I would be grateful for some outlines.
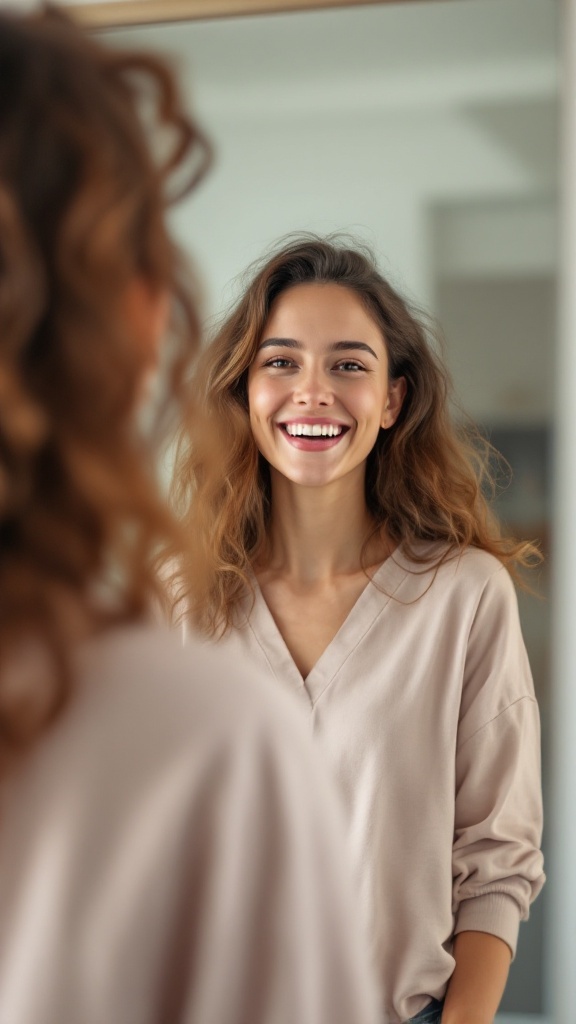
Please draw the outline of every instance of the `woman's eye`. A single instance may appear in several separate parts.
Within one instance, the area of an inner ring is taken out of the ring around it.
[[[283,357],[275,357],[269,360],[264,364],[266,367],[277,368],[281,369],[289,367],[293,365],[291,360]]]
[[[365,367],[361,364],[354,360],[345,360],[337,365],[336,369],[347,372],[361,372],[365,370]]]

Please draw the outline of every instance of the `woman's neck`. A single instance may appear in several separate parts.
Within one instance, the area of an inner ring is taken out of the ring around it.
[[[329,486],[316,488],[298,486],[272,470],[272,511],[268,553],[264,564],[257,565],[257,570],[287,577],[304,585],[321,584],[342,575],[357,573],[367,566],[382,562],[391,552],[391,547],[380,531],[368,544],[363,556],[363,549],[374,530],[374,524],[365,503],[363,481],[340,480]]]

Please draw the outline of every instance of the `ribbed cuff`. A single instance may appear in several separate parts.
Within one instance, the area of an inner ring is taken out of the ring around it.
[[[457,912],[455,934],[464,931],[477,931],[495,935],[503,940],[510,947],[513,959],[515,957],[520,921],[520,909],[517,902],[510,896],[504,893],[490,893],[463,900],[460,904]]]

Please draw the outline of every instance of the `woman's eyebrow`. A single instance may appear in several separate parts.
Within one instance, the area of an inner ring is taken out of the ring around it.
[[[299,349],[303,347],[297,340],[289,338],[282,338],[272,337],[265,340],[259,345],[258,350],[261,350],[268,347],[281,347],[293,349]]]
[[[329,347],[329,351],[348,351],[352,350],[361,351],[365,351],[372,355],[375,359],[379,359],[376,353],[368,344],[362,342],[350,340],[343,340],[332,343]],[[279,338],[273,337],[265,339],[259,346],[259,350],[269,347],[281,347],[291,349],[301,349],[303,346],[296,339],[288,338]]]
[[[372,355],[375,359],[379,359],[376,353],[368,344],[362,342],[350,340],[344,340],[333,343],[330,347],[330,351],[337,351],[354,350],[365,351]]]

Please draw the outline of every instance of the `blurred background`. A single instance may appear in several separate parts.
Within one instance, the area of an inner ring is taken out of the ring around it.
[[[120,45],[153,47],[172,56],[183,77],[191,104],[205,124],[216,148],[216,168],[190,201],[179,206],[172,219],[176,235],[191,254],[203,282],[206,320],[221,314],[240,291],[239,274],[280,236],[290,231],[349,232],[372,245],[383,271],[407,297],[433,314],[442,327],[449,365],[462,406],[484,429],[512,466],[512,479],[499,496],[500,514],[520,536],[538,540],[547,554],[550,536],[558,257],[558,9],[554,0],[406,0],[321,10],[160,23],[106,31],[106,38]],[[548,888],[523,927],[499,1021],[520,1024],[544,1020],[547,1003],[545,978]],[[521,613],[542,714],[545,800],[549,802],[551,718],[549,581],[546,567],[537,580],[541,598],[521,596]]]

